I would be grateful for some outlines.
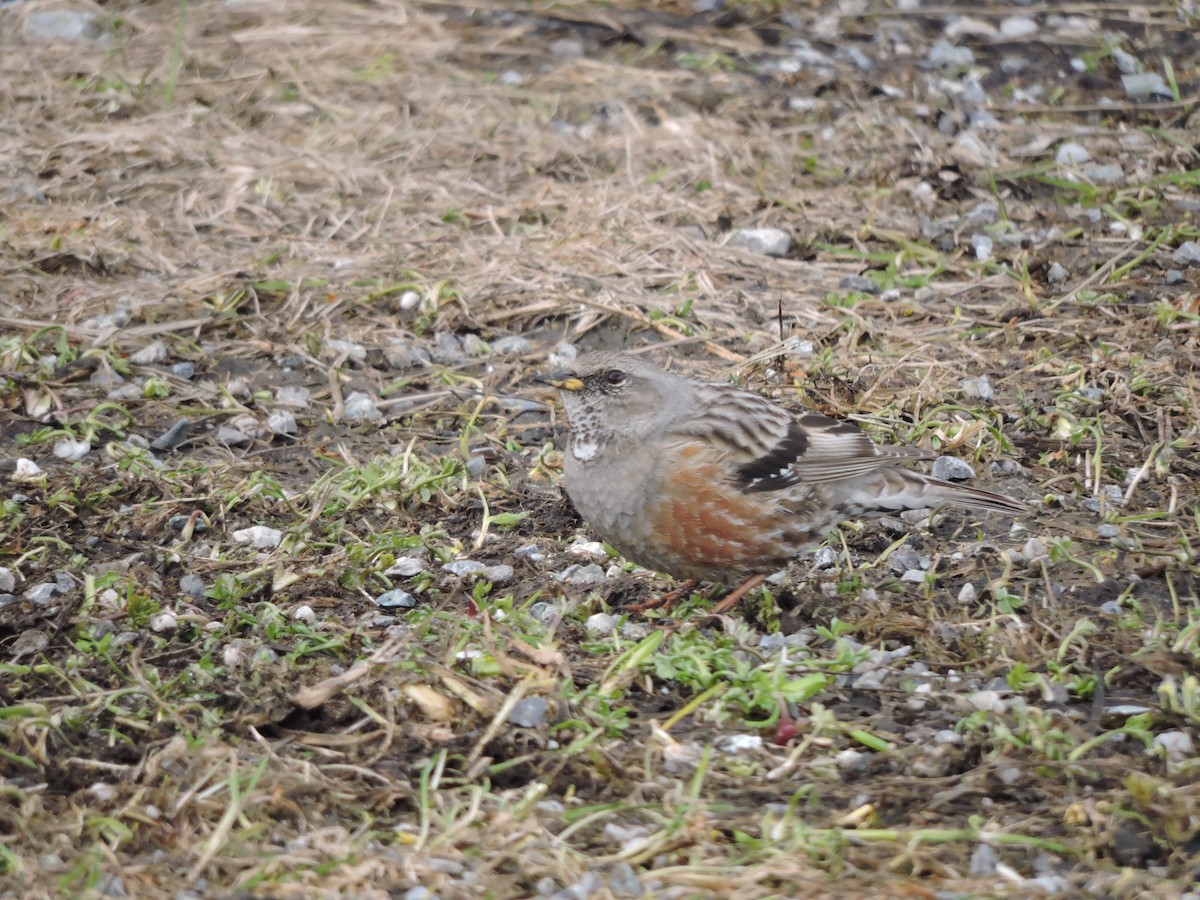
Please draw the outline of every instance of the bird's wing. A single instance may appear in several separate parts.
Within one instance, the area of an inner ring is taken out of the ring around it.
[[[858,426],[809,411],[796,415],[762,396],[733,385],[705,384],[696,390],[702,414],[677,428],[679,434],[711,444],[726,454],[736,480],[746,492],[778,490],[802,483],[811,484],[847,479],[907,460],[929,458],[935,455],[916,447],[876,445]]]

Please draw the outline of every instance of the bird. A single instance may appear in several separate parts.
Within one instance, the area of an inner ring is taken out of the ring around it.
[[[678,590],[630,610],[668,606],[701,581],[736,587],[712,611],[721,614],[796,556],[820,543],[833,527],[846,520],[951,504],[1001,514],[1020,514],[1027,506],[1003,495],[942,480],[899,465],[936,456],[925,448],[878,444],[856,425],[805,409],[794,411],[747,388],[674,374],[641,357],[625,352],[583,352],[565,369],[535,377],[559,390],[570,433],[562,467],[565,491],[582,518],[627,560],[684,581]]]

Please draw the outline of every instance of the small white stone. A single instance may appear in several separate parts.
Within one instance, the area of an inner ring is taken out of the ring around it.
[[[298,429],[296,418],[290,410],[279,409],[272,412],[267,420],[267,427],[273,435],[291,435],[296,433]]]
[[[1090,153],[1083,145],[1073,142],[1068,142],[1060,145],[1056,153],[1056,161],[1058,165],[1081,165],[1087,162],[1091,159]]]
[[[265,526],[251,526],[251,527],[233,532],[232,537],[236,543],[247,543],[256,549],[271,549],[279,546],[283,537],[283,531]]]
[[[1008,704],[998,691],[982,690],[970,693],[965,698],[968,704],[978,710],[999,713],[1007,711]]]
[[[294,610],[292,614],[293,620],[307,624],[313,624],[316,620],[316,615],[314,610],[308,605],[301,605]]]
[[[24,458],[17,458],[13,479],[18,481],[35,479],[42,475],[42,471],[39,466],[31,460]]]
[[[717,749],[723,752],[734,754],[755,751],[761,749],[763,745],[763,739],[760,735],[746,734],[731,734],[719,738],[716,742]]]
[[[978,590],[973,584],[968,582],[963,585],[958,594],[958,602],[965,604],[974,602],[978,596]]]
[[[585,622],[584,626],[588,633],[593,636],[604,636],[612,633],[615,628],[615,620],[611,615],[604,613],[598,613],[589,617]]]
[[[399,299],[398,304],[401,310],[406,311],[410,311],[416,308],[421,302],[421,295],[416,291],[411,290],[403,292]]]
[[[602,542],[590,541],[582,538],[578,538],[567,548],[567,552],[573,556],[600,561],[609,559]]]
[[[343,418],[348,421],[379,421],[383,420],[383,415],[372,398],[363,392],[353,392],[345,399]]]
[[[1038,33],[1038,25],[1033,19],[1027,16],[1011,16],[1002,20],[999,27],[1000,36],[1004,38],[1013,39],[1029,36]]]
[[[729,240],[729,246],[739,247],[768,256],[777,257],[785,257],[792,245],[792,238],[789,233],[780,229],[768,228],[739,229]]]
[[[442,569],[453,575],[460,577],[481,572],[485,569],[484,564],[475,560],[465,559],[451,561],[443,565]]]
[[[56,457],[65,461],[71,462],[79,460],[91,450],[91,444],[85,440],[78,441],[68,438],[64,438],[55,444],[53,452]]]
[[[107,802],[112,800],[116,795],[116,790],[112,785],[102,782],[98,782],[93,784],[88,788],[88,792],[96,799],[102,802]]]
[[[329,339],[327,342],[328,349],[338,356],[344,355],[348,358],[357,361],[363,361],[366,357],[366,349],[363,345],[348,341],[337,339]]]
[[[991,259],[993,251],[993,242],[991,238],[986,235],[980,234],[972,235],[971,241],[978,261],[987,261]]]
[[[1185,731],[1178,730],[1159,733],[1153,740],[1154,746],[1162,748],[1168,760],[1178,762],[1191,757],[1193,752],[1193,744],[1191,736]]]
[[[155,365],[164,362],[167,357],[167,350],[165,344],[160,341],[154,341],[133,354],[129,358],[130,362],[136,365]]]
[[[169,611],[165,611],[155,615],[150,620],[149,624],[152,631],[159,633],[174,631],[178,625],[177,617]]]
[[[311,401],[311,393],[307,388],[299,386],[285,386],[279,388],[275,393],[275,401],[278,405],[302,409],[307,408]]]
[[[395,560],[394,564],[383,573],[384,575],[404,577],[412,577],[427,571],[427,566],[423,560],[413,557],[400,557]]]
[[[852,748],[848,748],[836,754],[835,759],[837,766],[844,771],[857,771],[863,769],[866,764],[866,755],[860,751]]]

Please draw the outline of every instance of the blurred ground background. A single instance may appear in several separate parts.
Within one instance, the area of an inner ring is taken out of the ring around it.
[[[1196,441],[1200,169],[1195,3],[544,3],[7,3],[0,18],[0,896],[768,897],[1184,896],[1200,879]],[[561,421],[528,376],[584,347],[651,347],[657,359],[859,422],[880,440],[917,442],[962,459],[983,484],[1031,504],[1017,520],[942,512],[929,521],[853,523],[729,619],[708,618],[705,593],[676,609],[677,628],[620,609],[670,585],[607,555],[559,492]]]

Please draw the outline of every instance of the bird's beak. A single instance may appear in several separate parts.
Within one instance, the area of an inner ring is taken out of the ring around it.
[[[584,386],[584,382],[575,375],[568,372],[561,372],[557,373],[539,374],[534,376],[534,380],[554,387],[562,390],[571,391],[580,391]]]

